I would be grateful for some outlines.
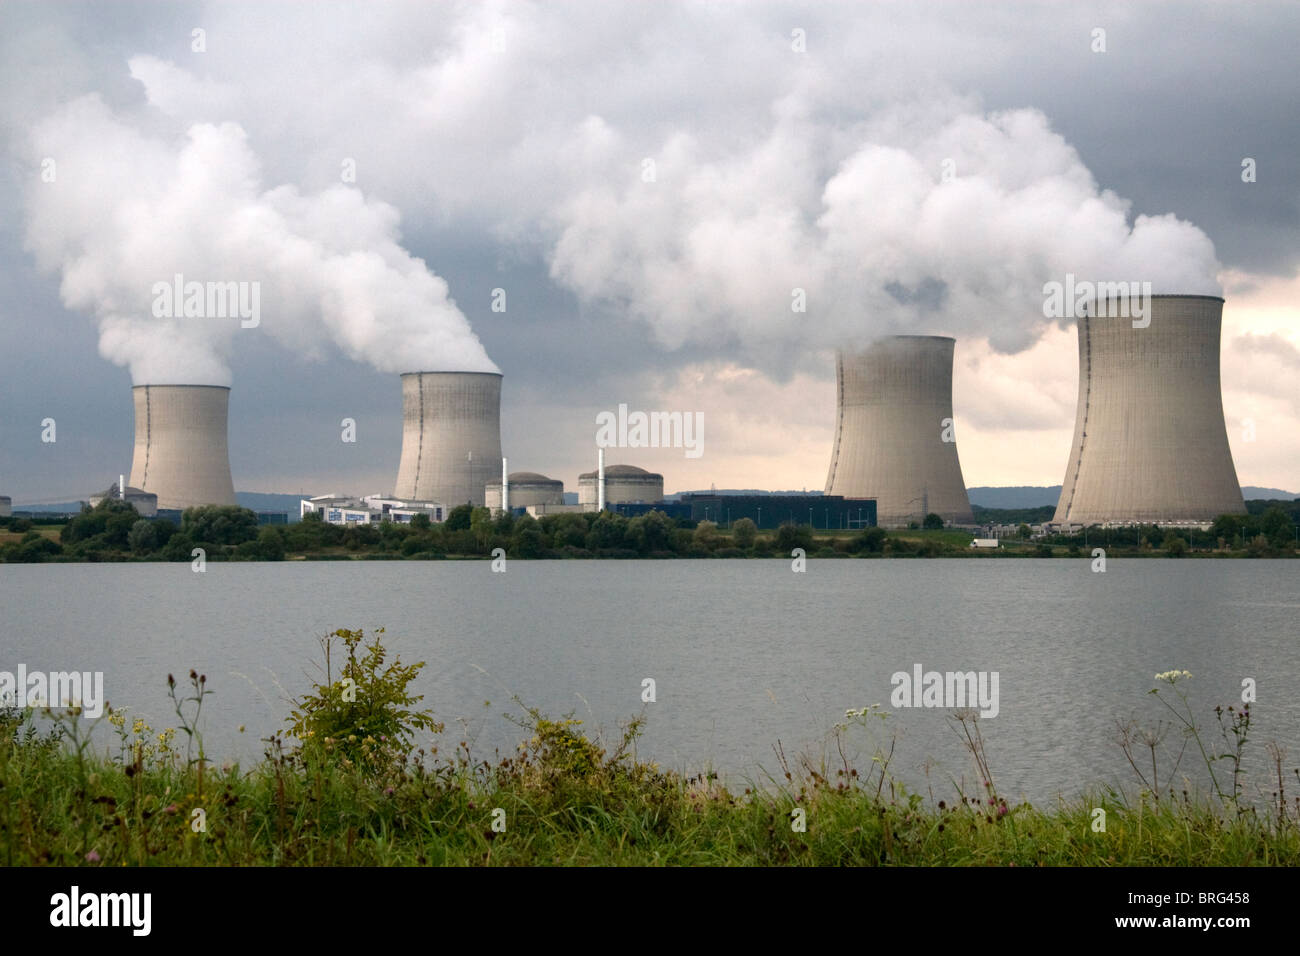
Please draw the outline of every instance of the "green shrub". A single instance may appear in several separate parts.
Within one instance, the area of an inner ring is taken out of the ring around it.
[[[311,758],[340,759],[367,771],[381,772],[405,765],[416,731],[442,732],[443,726],[435,721],[430,710],[414,708],[424,697],[411,694],[408,687],[424,666],[424,662],[405,665],[396,657],[385,667],[387,653],[379,637],[385,629],[377,628],[368,646],[364,642],[364,631],[340,629],[321,639],[325,669],[325,683],[316,683],[312,691],[297,700],[288,720],[291,735],[300,741],[304,752]],[[335,639],[340,641],[347,657],[336,678],[333,670]]]

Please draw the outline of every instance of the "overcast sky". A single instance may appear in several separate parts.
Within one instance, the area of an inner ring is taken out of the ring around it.
[[[967,485],[1060,484],[1076,415],[1077,351],[1073,326],[1043,320],[1041,284],[1065,274],[1150,281],[1161,291],[1224,294],[1222,368],[1225,415],[1240,482],[1300,491],[1300,74],[1294,56],[1300,13],[1296,4],[897,4],[431,3],[2,3],[0,16],[0,491],[18,502],[78,499],[131,467],[133,381],[231,384],[230,451],[236,489],[272,492],[391,492],[402,438],[399,371],[434,367],[502,370],[502,440],[512,469],[545,472],[575,491],[577,474],[593,468],[596,413],[617,408],[703,412],[704,450],[617,450],[611,458],[664,472],[667,491],[709,487],[822,488],[835,424],[834,348],[891,332],[955,335],[955,434]],[[181,272],[191,279],[260,282],[261,324],[151,316],[152,284]],[[341,419],[356,419],[357,442],[341,442]],[[57,442],[40,441],[44,418],[57,420]],[[805,290],[806,312],[791,310],[793,289]]]

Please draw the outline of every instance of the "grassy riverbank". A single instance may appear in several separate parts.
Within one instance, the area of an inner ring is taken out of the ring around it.
[[[1250,719],[1228,722],[1236,746],[1213,758],[1222,762],[1212,794],[1197,796],[1162,782],[1175,776],[1154,763],[1160,784],[1129,799],[1113,790],[1047,807],[1016,804],[999,795],[975,716],[955,711],[954,728],[965,735],[981,786],[976,794],[908,795],[889,772],[896,740],[883,737],[865,767],[790,757],[771,778],[731,791],[706,775],[688,779],[636,758],[640,720],[632,720],[615,741],[592,742],[576,720],[553,720],[524,707],[519,719],[523,738],[517,752],[480,761],[432,720],[405,688],[421,666],[388,662],[377,638],[367,647],[358,632],[338,632],[351,642],[343,669],[298,700],[289,730],[268,738],[266,756],[253,767],[217,766],[205,759],[198,722],[207,680],[192,674],[188,692],[173,686],[180,729],[157,732],[117,710],[105,715],[113,745],[84,718],[58,713],[38,727],[30,712],[6,711],[0,731],[0,861],[7,865],[715,865],[1300,866],[1300,803],[1285,794],[1287,777],[1300,777],[1272,750],[1263,777],[1278,776],[1275,792],[1256,805],[1246,802],[1239,782]],[[873,708],[849,713],[833,735],[875,734],[888,727],[889,716]],[[1134,748],[1142,752],[1140,731],[1133,727]]]

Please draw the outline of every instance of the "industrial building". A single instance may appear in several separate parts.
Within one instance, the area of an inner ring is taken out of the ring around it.
[[[874,499],[847,498],[837,495],[736,495],[684,494],[678,501],[689,508],[688,517],[696,521],[708,520],[727,528],[742,518],[749,518],[761,529],[774,529],[785,523],[806,524],[816,529],[826,528],[844,530],[871,527],[877,523],[877,503]]]
[[[507,492],[511,510],[540,505],[564,505],[564,489],[563,482],[537,473],[521,471],[509,474],[507,480]],[[486,484],[485,489],[485,504],[496,513],[502,509],[502,481],[497,479]]]
[[[401,375],[403,403],[403,439],[395,492],[396,498],[442,502],[451,507],[468,502],[476,506],[485,505],[485,485],[501,475],[500,406],[502,376],[498,373],[468,372],[412,372]]]
[[[974,524],[953,435],[952,374],[955,339],[939,336],[894,336],[879,340],[861,352],[840,351],[837,356],[837,418],[834,444],[825,493],[849,498],[876,499],[878,524],[885,527],[905,526],[934,512],[953,524]]]
[[[12,514],[12,499],[8,496],[0,496],[0,517],[10,517]]]
[[[1091,307],[1078,319],[1079,385],[1075,431],[1054,525],[1154,523],[1164,525],[1207,525],[1221,514],[1246,512],[1228,442],[1220,391],[1220,338],[1223,298],[1200,295],[1152,295],[1146,327],[1135,327],[1127,309]]]
[[[133,388],[135,423],[134,451],[129,484],[133,488],[156,496],[158,509],[179,509],[202,505],[237,505],[231,474],[227,441],[227,426],[230,389],[224,386],[190,385],[140,385]]]
[[[104,491],[90,497],[88,503],[92,508],[98,506],[103,500],[118,500],[127,502],[143,517],[156,517],[158,512],[157,496],[153,494],[125,484],[124,478],[120,477],[118,482]]]
[[[604,468],[604,493],[603,504],[607,507],[614,504],[655,504],[663,501],[663,476],[632,465],[612,465]],[[594,510],[601,504],[599,490],[599,471],[580,474],[578,490],[580,506],[591,506],[584,510]]]
[[[373,495],[360,497],[332,494],[305,499],[300,502],[300,518],[315,512],[327,523],[347,525],[356,524],[375,524],[385,521],[396,523],[409,523],[416,514],[425,514],[435,523],[445,520],[447,509],[440,503],[435,502],[393,498],[380,495]]]

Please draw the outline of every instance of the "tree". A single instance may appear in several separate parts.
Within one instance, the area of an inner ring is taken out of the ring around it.
[[[431,522],[428,514],[424,513],[417,513],[411,518],[410,525],[411,528],[418,531],[427,531],[431,526]]]
[[[463,505],[458,505],[450,510],[445,521],[446,529],[450,531],[469,530],[472,518],[473,506],[468,503]]]
[[[586,539],[586,548],[593,551],[622,549],[627,546],[625,539],[628,521],[623,515],[603,511],[594,520]]]
[[[885,530],[879,527],[874,526],[863,529],[858,537],[859,549],[872,553],[881,553],[887,536]]]
[[[672,534],[675,529],[672,520],[662,511],[655,510],[646,514],[630,519],[625,536],[628,546],[644,554],[671,550],[673,541]]]
[[[477,507],[472,510],[471,514],[470,529],[473,534],[477,547],[481,550],[486,549],[490,541],[494,529],[490,510],[486,507]]]
[[[279,528],[271,526],[263,526],[259,532],[257,542],[258,554],[263,560],[278,561],[283,559],[285,551],[283,532]]]
[[[692,538],[693,543],[711,551],[716,548],[720,540],[716,522],[706,520],[699,523],[693,533]]]
[[[1022,539],[1028,539],[1031,535],[1031,530],[1028,524],[1021,523],[1017,530],[1017,535]]]
[[[813,536],[811,527],[785,522],[778,528],[776,541],[777,549],[784,553],[789,553],[795,548],[802,548],[806,552],[811,549]]]
[[[181,529],[195,542],[210,545],[236,545],[256,539],[258,532],[257,516],[252,510],[237,506],[206,505],[187,509],[183,512]]]
[[[748,549],[753,546],[757,531],[754,521],[747,517],[743,517],[732,524],[731,533],[735,546],[742,549]]]
[[[1260,519],[1260,532],[1267,537],[1274,548],[1282,549],[1290,546],[1294,540],[1295,532],[1289,515],[1281,506],[1273,505],[1264,512]]]
[[[930,530],[942,529],[944,526],[944,521],[942,517],[934,512],[926,515],[923,524],[923,528]]]
[[[157,549],[159,544],[154,522],[143,518],[136,521],[132,526],[128,536],[128,542],[131,550],[137,554],[142,555],[151,553]]]
[[[530,516],[526,515],[515,522],[508,552],[510,556],[528,559],[541,557],[545,550],[545,541],[544,536],[536,520]]]
[[[1162,547],[1168,556],[1173,557],[1181,557],[1187,551],[1187,543],[1177,532],[1170,530],[1166,534],[1162,542]]]

